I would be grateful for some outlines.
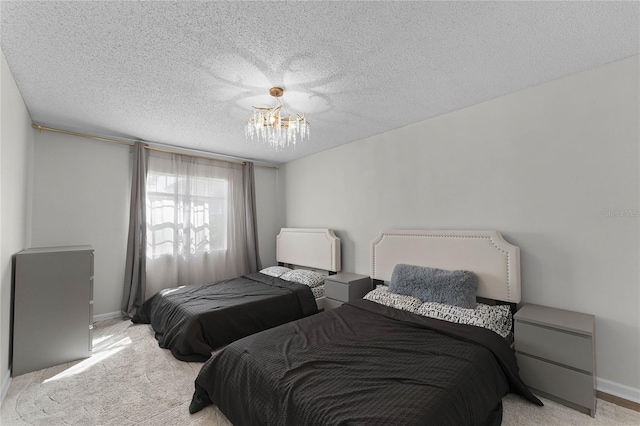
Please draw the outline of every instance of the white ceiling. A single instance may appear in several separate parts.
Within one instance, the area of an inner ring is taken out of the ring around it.
[[[393,129],[640,53],[640,3],[636,2],[188,2],[1,1],[1,46],[34,123],[91,134],[146,140],[279,164]],[[267,90],[273,86],[285,87],[284,104],[290,112],[306,113],[311,125],[311,140],[279,152],[245,138],[243,126],[253,106],[270,106],[274,103]]]

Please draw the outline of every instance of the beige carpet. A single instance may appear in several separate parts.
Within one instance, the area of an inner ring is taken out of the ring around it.
[[[193,382],[202,364],[177,361],[168,351],[159,348],[148,325],[136,325],[118,320],[98,322],[94,330],[94,349],[92,358],[14,377],[0,410],[0,422],[1,426],[26,425],[208,425],[226,426],[230,424],[217,408],[209,407],[194,415],[187,413],[193,390]],[[537,407],[514,395],[508,395],[504,400],[504,425],[640,425],[640,413],[598,399],[597,416],[593,418],[544,399],[545,407]]]

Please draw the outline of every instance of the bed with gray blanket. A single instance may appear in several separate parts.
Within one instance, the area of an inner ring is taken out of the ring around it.
[[[144,302],[132,318],[132,322],[151,324],[160,347],[170,349],[174,357],[182,361],[203,362],[210,358],[212,351],[248,335],[291,321],[317,313],[324,300],[323,276],[313,270],[332,272],[340,271],[340,239],[328,228],[282,228],[276,239],[276,259],[279,263],[308,269],[292,270],[283,266],[273,266],[229,280],[195,286],[184,286],[162,290]]]
[[[341,307],[259,333],[229,345],[203,366],[196,380],[190,412],[196,412],[210,404],[215,404],[234,425],[323,425],[342,424],[365,425],[499,425],[502,417],[501,398],[509,392],[518,393],[533,403],[540,404],[519,378],[515,356],[508,343],[494,332],[477,327],[428,318],[366,300],[357,300]]]
[[[182,361],[203,362],[209,359],[213,350],[246,336],[284,323],[317,313],[317,306],[312,291],[308,286],[256,272],[232,279],[200,286],[187,286],[162,290],[146,301],[132,318],[132,322],[151,324],[160,347],[169,349],[174,357]]]

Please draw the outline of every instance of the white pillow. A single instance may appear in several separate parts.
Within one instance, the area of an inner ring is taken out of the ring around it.
[[[300,269],[292,270],[286,273],[278,278],[288,281],[306,285],[312,288],[316,287],[323,284],[325,277],[318,273],[313,271],[306,270]]]
[[[279,277],[286,273],[287,272],[291,271],[291,269],[286,267],[278,266],[270,266],[272,267],[268,267],[261,270],[260,273],[271,276],[275,277]]]
[[[415,314],[422,303],[421,300],[411,296],[403,295],[389,292],[388,287],[384,286],[383,287],[379,287],[367,293],[363,298],[386,306],[411,312]]]
[[[419,307],[416,313],[428,317],[444,320],[455,323],[471,325],[485,328],[495,332],[506,339],[511,332],[512,326],[512,314],[508,305],[489,305],[478,303],[475,309],[467,309],[456,306],[443,304],[435,302],[426,302]]]

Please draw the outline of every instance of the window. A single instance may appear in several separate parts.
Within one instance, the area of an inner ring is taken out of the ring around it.
[[[143,142],[136,142],[133,159],[131,224],[127,252],[127,265],[124,291],[123,312],[128,312],[159,291],[177,286],[198,285],[220,281],[261,269],[256,238],[255,201],[253,163],[242,164],[151,149],[145,152]],[[140,252],[144,252],[145,259],[140,259]]]
[[[227,218],[229,190],[229,181],[222,179],[149,171],[147,175],[147,258],[154,259],[167,255],[187,258],[194,255],[215,251],[223,251],[227,249]]]

